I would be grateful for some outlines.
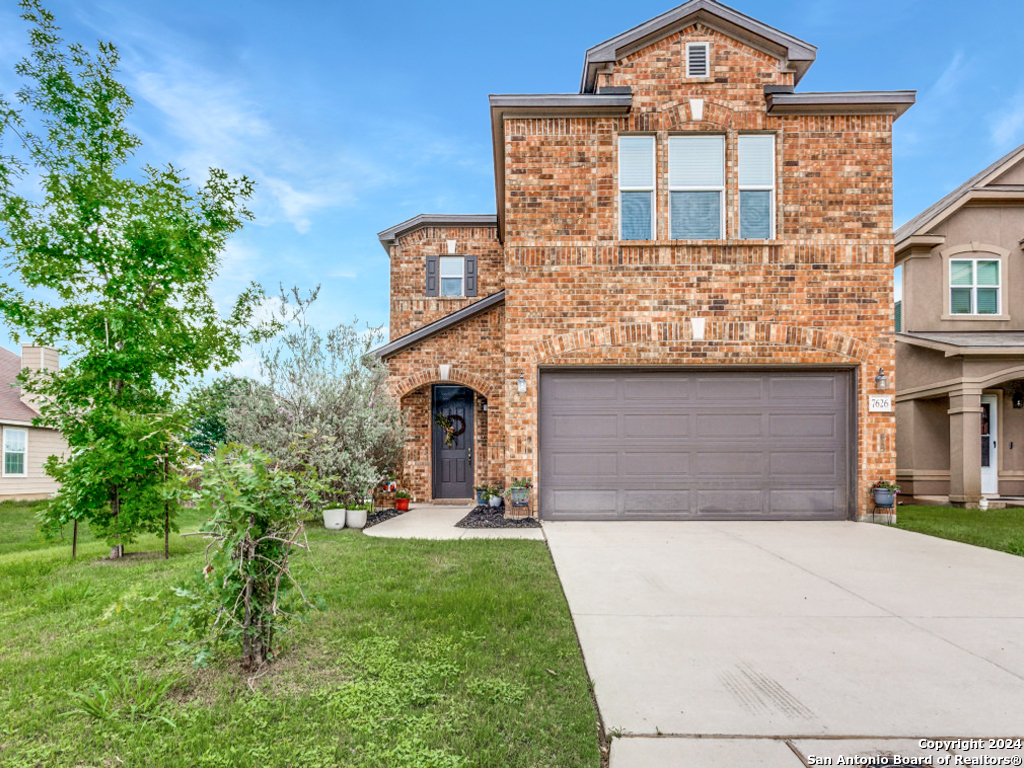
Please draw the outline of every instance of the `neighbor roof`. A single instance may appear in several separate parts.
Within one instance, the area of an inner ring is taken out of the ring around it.
[[[971,178],[897,229],[895,233],[895,241],[897,245],[913,236],[929,234],[929,229],[940,223],[971,195],[978,192],[1019,160],[1024,160],[1024,144],[1022,144]]]
[[[445,227],[453,227],[495,226],[497,222],[496,214],[420,214],[408,220],[378,233],[379,240],[390,256],[390,246],[400,237],[421,228],[434,226]]]
[[[898,333],[897,338],[914,345],[945,352],[947,357],[962,355],[993,355],[1020,354],[1024,347],[1024,331],[968,331],[966,332],[910,332]]]
[[[702,22],[733,38],[778,57],[794,71],[794,83],[798,83],[816,58],[816,47],[743,14],[714,0],[690,0],[690,1],[591,48],[586,53],[580,89],[580,93],[594,93],[597,75],[600,68],[657,41],[698,21]]]
[[[21,389],[17,386],[11,386],[22,371],[22,362],[20,356],[6,349],[0,348],[0,422],[29,423],[40,415],[21,400]]]
[[[374,350],[373,353],[379,358],[385,358],[403,350],[425,339],[440,333],[497,305],[505,303],[505,290],[500,291],[412,332]]]

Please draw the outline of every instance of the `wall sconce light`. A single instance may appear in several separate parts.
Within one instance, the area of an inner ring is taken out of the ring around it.
[[[884,369],[879,368],[879,371],[875,378],[876,391],[887,391],[890,386],[890,378],[885,374]]]
[[[1017,391],[1013,393],[1012,400],[1012,404],[1014,409],[1019,409],[1024,408],[1024,391]]]
[[[525,394],[527,391],[527,382],[524,374],[521,373],[517,384],[518,394]]]

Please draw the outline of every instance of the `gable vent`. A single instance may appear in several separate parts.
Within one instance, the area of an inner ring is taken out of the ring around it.
[[[689,78],[701,78],[709,76],[709,43],[686,43],[686,76]]]

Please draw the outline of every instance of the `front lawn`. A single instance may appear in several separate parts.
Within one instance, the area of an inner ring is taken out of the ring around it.
[[[908,506],[898,506],[898,526],[905,529],[1024,556],[1024,509],[1019,508],[1000,510],[975,510],[946,507]]]
[[[0,765],[15,767],[84,765],[324,768],[338,766],[453,768],[460,766],[599,766],[597,719],[569,612],[545,545],[531,540],[429,542],[373,539],[358,532],[311,529],[312,555],[300,558],[301,579],[327,606],[284,638],[282,658],[250,689],[233,649],[218,651],[205,667],[195,667],[175,642],[181,638],[168,624],[174,606],[170,588],[191,578],[201,568],[203,540],[172,536],[172,559],[138,559],[112,564],[98,560],[109,548],[82,533],[77,563],[69,560],[70,546],[39,543],[32,535],[33,511],[29,505],[0,505],[0,540],[6,544],[0,566]],[[162,539],[150,536],[127,550],[162,550]]]

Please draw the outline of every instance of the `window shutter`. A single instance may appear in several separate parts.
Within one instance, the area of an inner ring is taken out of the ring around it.
[[[476,297],[478,292],[477,283],[477,255],[467,255],[464,262],[465,274],[464,296],[468,297]]]
[[[439,281],[438,277],[439,267],[439,255],[428,255],[426,258],[426,276],[425,295],[429,297],[435,297],[439,295]]]
[[[769,187],[774,185],[774,137],[770,135],[744,135],[739,137],[739,186],[744,187]]]
[[[702,135],[700,136],[674,136],[669,138],[669,184],[673,187],[703,187],[718,188],[724,186],[724,159],[725,141],[722,135]]]

